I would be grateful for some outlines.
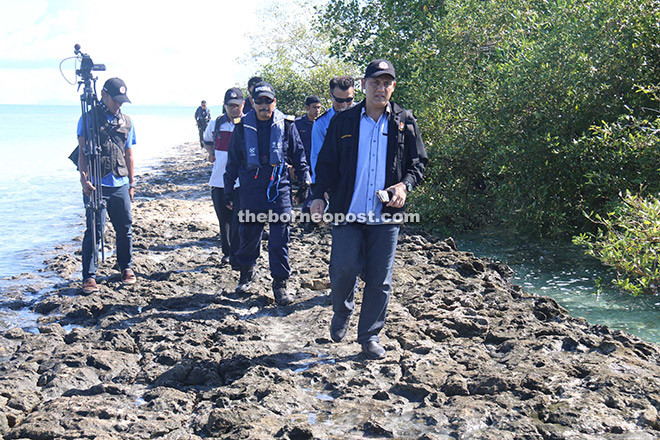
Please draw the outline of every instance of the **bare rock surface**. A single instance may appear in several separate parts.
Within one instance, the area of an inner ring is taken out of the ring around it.
[[[633,336],[572,317],[552,299],[530,295],[508,282],[512,272],[507,267],[456,249],[452,239],[439,239],[403,229],[395,263],[393,292],[386,326],[380,337],[388,356],[380,361],[365,360],[356,341],[357,319],[353,318],[345,343],[332,343],[328,335],[331,312],[327,277],[330,247],[329,226],[308,234],[297,224],[292,228],[290,253],[295,304],[283,308],[273,304],[265,241],[253,293],[241,295],[234,293],[239,274],[222,264],[218,230],[207,183],[209,168],[196,144],[186,144],[182,156],[165,161],[161,170],[140,177],[134,210],[135,266],[138,285],[122,286],[111,256],[99,272],[100,292],[86,296],[79,294],[79,249],[70,249],[49,262],[49,268],[68,280],[32,307],[42,315],[38,334],[15,328],[0,335],[0,434],[7,439],[363,439],[651,439],[660,438],[660,349]]]

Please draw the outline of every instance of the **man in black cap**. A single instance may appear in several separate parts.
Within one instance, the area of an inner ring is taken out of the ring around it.
[[[96,119],[99,125],[99,137],[101,148],[101,182],[95,181],[90,175],[85,151],[86,135],[82,117],[79,121],[77,130],[79,146],[78,163],[85,207],[87,206],[92,191],[100,189],[106,206],[96,218],[96,243],[104,233],[106,210],[116,232],[117,263],[121,271],[121,279],[124,284],[135,284],[137,280],[132,268],[132,223],[131,206],[134,196],[134,161],[131,147],[136,143],[135,132],[131,119],[120,111],[122,104],[130,101],[126,94],[127,90],[125,82],[117,77],[106,80],[101,93],[101,100],[97,108]],[[86,212],[86,229],[82,243],[83,283],[83,292],[87,294],[98,291],[96,280],[97,267],[93,253],[99,250],[94,248],[95,239],[92,235],[92,221],[89,208]]]
[[[311,150],[312,130],[314,122],[318,117],[321,109],[321,102],[319,97],[315,95],[311,95],[306,98],[305,105],[305,110],[306,114],[296,119],[295,123],[301,138],[304,148],[306,158],[310,158]],[[311,204],[311,198],[308,197],[303,201],[302,208],[303,213],[309,213],[309,209]]]
[[[265,81],[262,77],[258,76],[254,76],[249,79],[247,84],[248,94],[248,98],[245,103],[244,109],[244,113],[246,114],[253,109],[253,98],[252,94],[253,94],[254,87],[257,83]]]
[[[291,272],[288,259],[289,225],[291,217],[291,187],[288,170],[288,162],[292,163],[298,180],[306,193],[310,179],[303,146],[292,117],[288,117],[276,109],[276,98],[272,86],[264,81],[255,85],[253,92],[254,109],[247,113],[236,126],[230,142],[229,157],[224,178],[225,190],[228,206],[232,206],[232,189],[238,177],[241,184],[239,194],[241,206],[239,230],[239,248],[234,257],[240,268],[240,279],[236,291],[246,293],[255,277],[255,265],[260,253],[260,245],[264,224],[268,222],[270,229],[268,243],[270,272],[273,279],[272,287],[275,300],[278,305],[288,305],[294,300],[286,285]]]
[[[210,121],[211,117],[210,109],[207,108],[207,104],[205,100],[202,100],[200,106],[196,109],[195,114],[195,118],[198,129],[199,134],[200,146],[204,149],[204,143],[203,136],[209,121]]]
[[[234,213],[240,209],[240,202],[237,197],[234,201],[234,211],[227,208],[225,200],[224,177],[228,156],[229,145],[235,125],[243,114],[243,110],[245,101],[243,93],[239,88],[234,87],[227,90],[224,97],[224,104],[225,112],[206,128],[204,135],[205,148],[209,154],[209,161],[214,164],[209,183],[212,190],[212,200],[219,223],[223,256],[222,263],[229,263],[234,264],[234,255],[238,247],[238,218]]]
[[[400,225],[403,221],[407,195],[421,181],[427,160],[425,148],[414,116],[411,111],[403,109],[390,100],[396,84],[395,69],[389,61],[378,58],[369,64],[361,81],[366,97],[361,103],[336,115],[331,121],[316,164],[316,178],[311,209],[312,217],[321,215],[325,207],[324,191],[330,194],[329,212],[335,215],[330,262],[331,295],[334,312],[330,327],[332,341],[338,342],[344,339],[355,306],[354,299],[357,277],[360,273],[365,283],[358,327],[358,340],[366,357],[378,359],[385,357],[385,350],[379,343],[379,333],[384,326],[391,287],[393,264]]]

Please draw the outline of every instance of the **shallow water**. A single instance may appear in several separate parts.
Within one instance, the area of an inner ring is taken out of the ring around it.
[[[539,295],[552,297],[575,316],[585,317],[591,324],[603,324],[613,329],[620,329],[636,335],[649,342],[660,343],[660,296],[634,297],[613,287],[610,282],[615,276],[613,271],[601,265],[597,259],[584,255],[583,250],[571,243],[560,243],[526,237],[518,234],[493,229],[484,231],[456,234],[454,237],[459,250],[472,252],[479,257],[488,257],[505,263],[514,270],[513,283],[520,285],[527,291]],[[597,279],[602,279],[601,288],[598,287]]]
[[[32,302],[45,286],[57,282],[56,274],[44,272],[44,261],[62,252],[71,252],[71,246],[80,247],[72,240],[83,233],[84,211],[78,173],[67,157],[76,145],[76,125],[80,115],[80,106],[0,105],[0,154],[4,158],[0,163],[0,257],[0,330],[16,326],[28,328],[34,325],[36,316],[23,308],[17,308],[16,301]],[[134,150],[136,175],[149,170],[165,156],[173,155],[175,146],[198,140],[193,118],[194,108],[178,107],[152,107],[127,105],[121,109],[131,116],[135,124],[137,143]]]

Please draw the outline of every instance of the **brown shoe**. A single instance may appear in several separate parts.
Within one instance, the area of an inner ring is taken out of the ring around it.
[[[123,270],[122,271],[122,275],[121,280],[123,284],[131,285],[136,283],[137,279],[135,274],[132,269],[128,268]]]
[[[99,289],[97,284],[94,278],[86,278],[88,279],[84,280],[82,291],[86,294],[90,294],[98,291]]]

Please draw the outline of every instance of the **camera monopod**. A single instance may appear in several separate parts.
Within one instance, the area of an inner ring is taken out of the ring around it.
[[[91,223],[91,229],[94,245],[93,257],[95,265],[98,265],[98,251],[100,247],[102,260],[105,261],[105,255],[103,231],[105,203],[102,192],[102,175],[101,158],[102,150],[99,131],[100,126],[98,118],[99,113],[96,108],[99,104],[96,92],[96,82],[98,78],[92,75],[92,71],[105,71],[105,65],[94,63],[89,55],[81,52],[80,44],[75,44],[74,49],[75,58],[80,62],[80,68],[76,70],[76,77],[81,77],[78,81],[78,91],[82,88],[81,101],[82,125],[84,142],[83,153],[87,160],[88,174],[88,180],[92,182],[95,188],[91,193],[86,207],[88,218]],[[74,161],[77,163],[77,156]]]

